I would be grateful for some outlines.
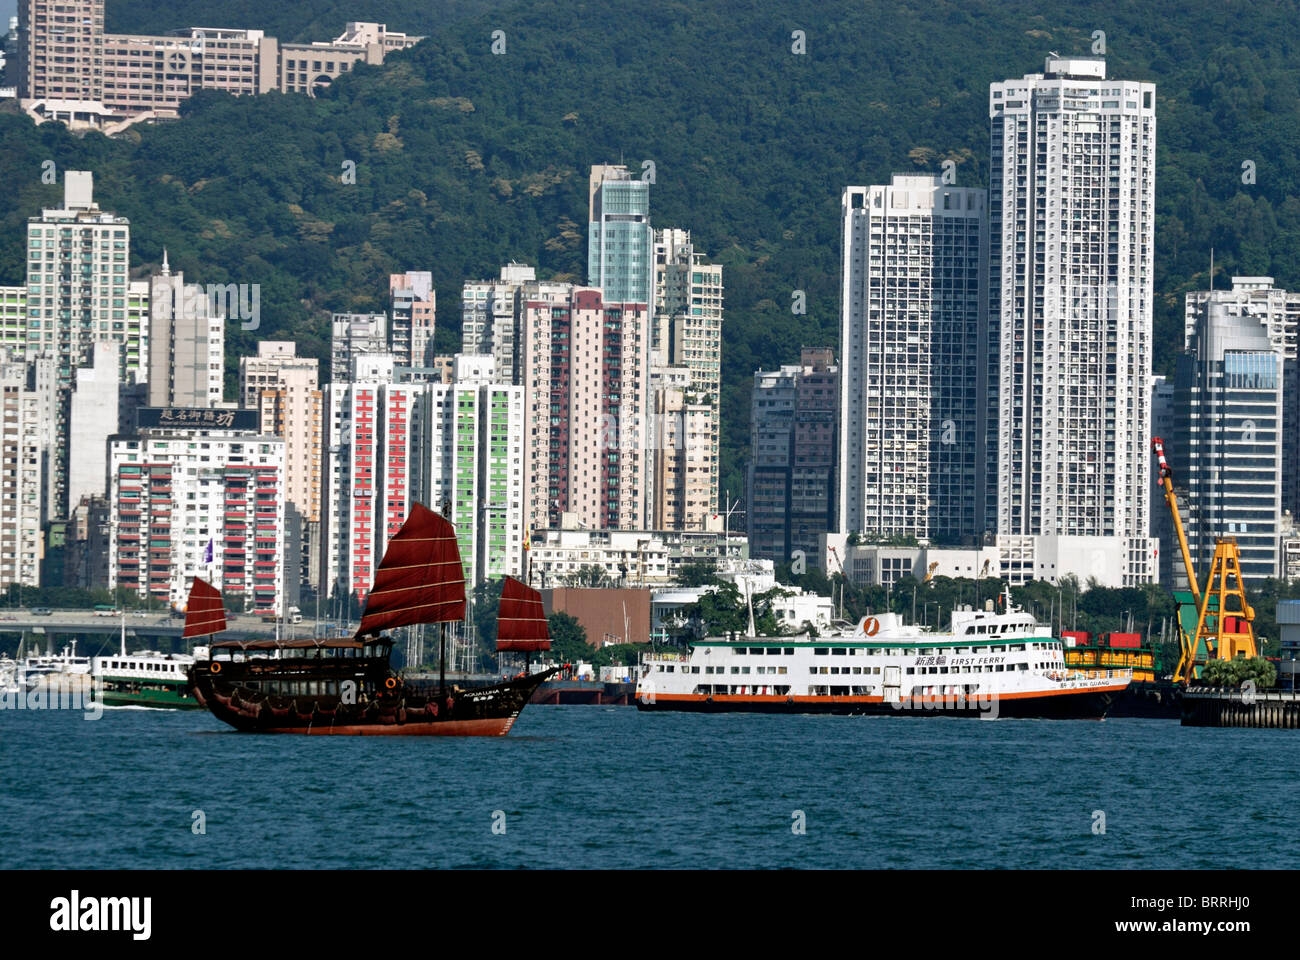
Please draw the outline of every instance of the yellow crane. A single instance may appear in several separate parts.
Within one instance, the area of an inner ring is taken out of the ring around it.
[[[1193,565],[1172,482],[1173,471],[1167,460],[1162,439],[1155,436],[1150,443],[1158,461],[1159,481],[1165,489],[1165,501],[1169,507],[1195,605],[1196,621],[1195,629],[1189,633],[1180,615],[1179,628],[1181,655],[1174,677],[1175,682],[1188,683],[1203,664],[1211,659],[1233,659],[1239,653],[1250,659],[1258,654],[1253,632],[1254,611],[1246,599],[1240,568],[1239,550],[1234,538],[1217,538],[1214,557],[1204,591],[1200,587]],[[1215,608],[1210,610],[1211,597],[1216,601]],[[1235,609],[1229,609],[1230,601],[1235,601]]]

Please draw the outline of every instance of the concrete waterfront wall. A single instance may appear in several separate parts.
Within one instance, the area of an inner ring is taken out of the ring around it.
[[[1188,726],[1230,727],[1272,729],[1300,729],[1300,693],[1268,691],[1249,693],[1236,688],[1192,688],[1183,693],[1181,725]]]

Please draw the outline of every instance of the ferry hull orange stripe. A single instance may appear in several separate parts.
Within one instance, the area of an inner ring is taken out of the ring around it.
[[[716,703],[810,703],[881,704],[886,702],[882,696],[857,696],[851,695],[823,696],[771,694],[767,695],[679,694],[653,693],[654,701],[675,702],[706,702],[710,700]],[[1067,695],[1085,695],[1097,693],[1118,693],[1125,689],[1127,684],[1110,686],[1057,690],[1034,691],[992,695],[983,694],[905,697],[900,698],[900,703],[969,703],[1040,698]]]

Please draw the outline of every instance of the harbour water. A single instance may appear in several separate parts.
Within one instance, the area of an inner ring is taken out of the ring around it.
[[[575,868],[1187,868],[1284,867],[1300,858],[1300,838],[1287,811],[1291,787],[1300,777],[1300,741],[1294,731],[1182,728],[1175,720],[1062,721],[880,718],[648,715],[627,707],[532,706],[506,738],[316,738],[237,735],[206,713],[111,709],[92,722],[73,711],[0,711],[0,868]]]

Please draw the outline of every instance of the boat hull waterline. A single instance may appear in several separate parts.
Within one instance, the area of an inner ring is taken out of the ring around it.
[[[240,732],[278,734],[368,736],[505,736],[538,686],[560,669],[553,669],[482,688],[448,690],[444,698],[438,691],[404,687],[365,703],[345,704],[334,698],[301,697],[296,699],[268,696],[234,682],[222,681],[203,669],[208,664],[199,664],[192,674],[194,692],[199,703],[207,707],[214,716]]]
[[[1102,688],[1054,692],[1031,696],[1017,695],[984,699],[951,697],[888,702],[879,697],[785,697],[730,695],[703,696],[662,694],[644,695],[636,700],[638,709],[646,711],[712,713],[820,714],[845,716],[956,717],[1039,719],[1103,719],[1126,688],[1124,684]]]

